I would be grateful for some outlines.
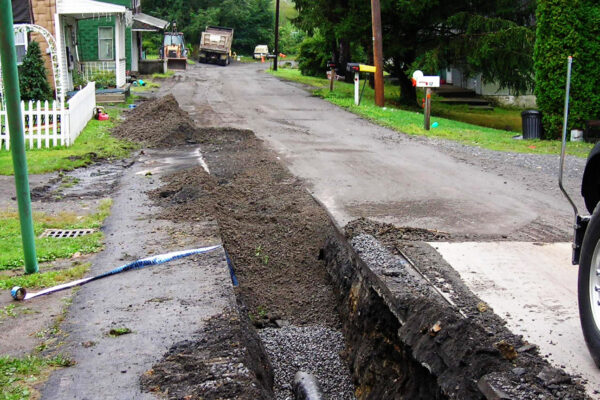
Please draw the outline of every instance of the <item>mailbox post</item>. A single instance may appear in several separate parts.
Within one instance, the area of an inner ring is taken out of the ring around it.
[[[347,63],[347,72],[354,72],[354,81],[355,105],[360,105],[361,94],[360,93],[360,72],[375,73],[376,71],[376,67],[368,65],[356,63]]]
[[[440,87],[440,76],[424,76],[422,71],[416,70],[413,74],[412,78],[413,86],[426,88],[426,94],[424,114],[424,130],[430,130],[431,99],[431,88],[436,87]]]
[[[328,64],[329,67],[331,72],[330,81],[330,92],[332,92],[334,87],[334,81],[336,74],[336,69],[335,71],[336,65],[334,61],[330,61]]]

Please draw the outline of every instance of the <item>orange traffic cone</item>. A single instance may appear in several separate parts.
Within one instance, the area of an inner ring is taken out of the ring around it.
[[[265,61],[265,59],[264,55],[261,55],[261,62],[264,63]]]

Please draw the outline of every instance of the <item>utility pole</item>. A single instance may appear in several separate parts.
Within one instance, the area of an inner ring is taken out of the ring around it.
[[[374,66],[377,68],[374,74],[375,88],[375,104],[378,106],[383,107],[385,103],[383,73],[383,60],[382,39],[381,16],[380,0],[371,0],[372,12],[372,26],[373,44]]]
[[[30,193],[27,165],[25,150],[24,130],[20,105],[21,101],[17,68],[17,59],[14,41],[14,33],[12,7],[12,0],[0,0],[0,53],[1,67],[4,86],[4,91],[3,95],[6,103],[8,124],[10,133],[10,143],[11,147],[20,222],[22,239],[24,249],[25,273],[34,273],[38,272]]]
[[[279,24],[280,4],[280,0],[276,0],[275,22],[275,46],[274,51],[275,53],[273,71],[277,71],[278,67],[279,45]]]

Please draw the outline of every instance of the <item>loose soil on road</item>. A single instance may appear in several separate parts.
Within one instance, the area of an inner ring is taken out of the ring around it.
[[[329,221],[324,211],[305,190],[300,181],[292,176],[283,165],[250,131],[213,128],[196,129],[188,114],[181,110],[172,95],[152,101],[147,101],[131,112],[127,123],[120,126],[115,132],[119,137],[157,147],[174,146],[190,143],[199,143],[203,154],[211,168],[210,175],[201,167],[180,171],[166,178],[167,184],[150,195],[163,207],[162,218],[177,222],[193,220],[199,215],[218,219],[223,242],[233,261],[240,284],[239,292],[257,326],[273,325],[275,320],[286,320],[296,325],[323,323],[329,326],[340,325],[334,310],[334,295],[328,283],[328,276],[318,256],[324,240]],[[167,115],[162,119],[152,119],[158,114]]]
[[[116,132],[120,137],[143,142],[146,146],[163,148],[194,144],[201,148],[197,166],[180,170],[163,178],[164,185],[149,194],[162,211],[157,217],[178,223],[185,223],[196,220],[216,220],[224,246],[229,255],[239,283],[236,294],[252,323],[256,328],[308,327],[316,332],[327,332],[340,326],[335,296],[322,260],[318,259],[330,223],[325,211],[315,202],[299,180],[292,176],[278,159],[251,131],[227,128],[196,127],[187,114],[181,111],[171,95],[143,104],[129,113],[129,121]],[[176,393],[189,394],[194,398],[216,394],[223,396],[237,393],[238,398],[258,398],[249,393],[241,393],[235,384],[213,393],[208,390],[202,367],[195,373],[186,372],[189,357],[201,360],[207,352],[213,357],[226,350],[200,331],[200,338],[172,348],[142,381],[143,388],[151,392],[156,388],[178,399]],[[324,391],[333,399],[353,399],[353,388],[347,372],[340,372],[337,368],[345,369],[341,362],[323,372],[322,376],[336,376],[335,383],[324,382]],[[293,377],[295,368],[288,366],[294,372],[276,373],[275,398],[288,398],[292,395],[289,374]],[[158,110],[173,117],[147,122]],[[283,351],[284,363],[294,361]],[[171,126],[184,127],[174,134]],[[311,358],[321,360],[322,355],[311,354]],[[270,370],[262,362],[259,370]],[[334,345],[344,347],[340,334],[340,342]],[[263,373],[257,373],[261,385]],[[339,358],[339,351],[333,354]]]
[[[324,263],[319,256],[332,225],[326,213],[305,190],[302,182],[290,174],[274,153],[265,149],[264,145],[251,131],[228,128],[196,128],[187,114],[180,110],[174,98],[168,97],[147,102],[129,113],[130,121],[115,133],[125,139],[142,142],[150,147],[173,147],[192,143],[200,146],[198,166],[180,170],[163,178],[164,185],[150,193],[150,197],[162,208],[159,218],[179,223],[210,219],[216,219],[224,246],[228,252],[239,281],[238,297],[248,308],[248,315],[257,328],[285,326],[289,324],[300,326],[320,325],[340,329],[341,325],[336,309],[337,301]],[[538,388],[540,377],[536,375],[544,365],[535,348],[506,331],[502,321],[471,295],[468,302],[457,304],[461,309],[469,308],[467,314],[481,324],[481,341],[487,343],[491,341],[508,342],[508,356],[497,346],[484,351],[499,359],[518,357],[519,375],[527,399],[549,390],[555,395],[565,394],[565,398],[581,398],[581,387],[568,385],[572,379],[558,371],[547,371],[552,376]],[[205,336],[200,346],[196,340],[174,348],[152,369],[152,377],[141,379],[146,391],[156,387],[171,393],[191,393],[190,399],[200,398],[206,394],[202,374],[181,374],[190,366],[186,359],[197,357],[199,353],[219,349],[216,343],[210,344]],[[425,241],[448,240],[448,234],[423,229],[397,228],[359,219],[348,226],[348,239],[363,233],[373,234],[384,242],[393,253],[407,247],[417,248]],[[461,294],[464,288],[446,274],[440,274],[449,284],[449,289]],[[169,115],[160,119],[152,119],[158,114]],[[329,398],[352,398],[342,395]]]

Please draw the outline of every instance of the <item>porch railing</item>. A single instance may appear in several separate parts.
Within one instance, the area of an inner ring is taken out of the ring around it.
[[[81,62],[83,78],[89,81],[91,77],[100,72],[111,72],[115,73],[116,69],[116,65],[115,61],[88,61],[86,62]]]

